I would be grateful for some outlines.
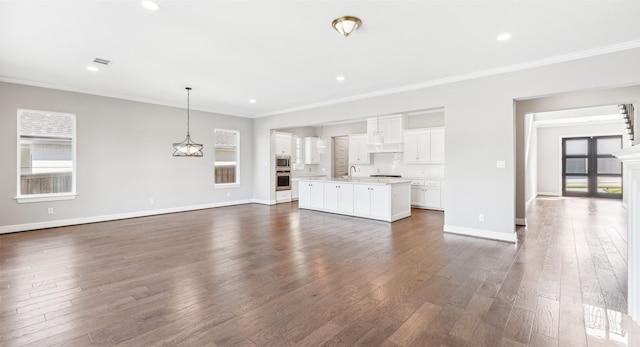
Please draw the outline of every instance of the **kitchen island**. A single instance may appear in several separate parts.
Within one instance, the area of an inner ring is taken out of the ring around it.
[[[391,222],[411,216],[411,181],[395,178],[299,178],[299,208],[347,215]]]

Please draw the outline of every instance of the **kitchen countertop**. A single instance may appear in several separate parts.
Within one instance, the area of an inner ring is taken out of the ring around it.
[[[359,177],[346,178],[338,177],[327,178],[321,177],[304,177],[305,182],[306,181],[333,182],[338,183],[360,183],[378,185],[385,185],[406,184],[410,184],[411,180],[399,178],[381,178]]]
[[[292,181],[293,180],[296,180],[312,178],[324,178],[328,175],[318,175],[311,174],[307,175],[301,175],[291,176]]]

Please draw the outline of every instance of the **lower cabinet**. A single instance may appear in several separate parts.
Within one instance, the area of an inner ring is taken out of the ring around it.
[[[354,200],[353,196],[354,192],[354,184],[332,183],[324,183],[324,210],[331,212],[353,213],[354,205]]]
[[[341,181],[301,181],[299,185],[299,208],[316,210],[373,219],[382,220],[391,222],[411,215],[410,200],[411,193],[409,182],[398,184],[345,183]]]
[[[299,181],[299,208],[324,209],[324,186],[322,182]]]
[[[390,192],[391,190],[389,186],[380,186],[358,185],[354,189],[354,212],[356,215],[376,217],[382,218],[389,215],[391,196]]]
[[[411,205],[414,207],[425,208],[430,209],[443,210],[442,195],[442,189],[439,181],[430,181],[418,182],[414,181],[411,187]]]

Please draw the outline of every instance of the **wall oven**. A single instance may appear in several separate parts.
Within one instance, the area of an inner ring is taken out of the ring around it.
[[[290,166],[291,156],[276,156],[276,191],[287,190],[291,190],[291,177]]]
[[[291,188],[291,175],[290,171],[280,171],[276,172],[276,191],[286,190],[290,190]]]

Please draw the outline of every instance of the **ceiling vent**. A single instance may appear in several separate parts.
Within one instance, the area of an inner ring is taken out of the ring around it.
[[[96,63],[106,65],[107,65],[111,62],[108,60],[99,58],[95,58],[93,62]]]

